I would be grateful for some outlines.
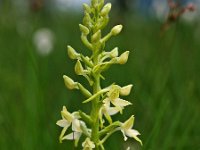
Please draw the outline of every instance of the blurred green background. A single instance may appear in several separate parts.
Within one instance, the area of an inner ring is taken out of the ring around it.
[[[62,144],[59,143],[58,139],[61,129],[56,125],[56,121],[60,119],[60,112],[64,104],[71,112],[81,108],[87,111],[91,107],[88,104],[79,106],[84,98],[80,95],[78,91],[70,91],[65,88],[62,77],[63,73],[75,79],[87,83],[84,79],[75,75],[73,67],[75,63],[68,58],[66,50],[67,44],[71,45],[80,52],[87,54],[89,53],[81,43],[78,25],[81,21],[83,16],[82,12],[69,10],[65,11],[60,11],[54,8],[52,1],[49,1],[48,5],[31,1],[27,1],[24,5],[18,4],[13,1],[5,0],[7,1],[0,1],[0,150],[56,150],[60,149],[71,150],[75,149],[72,142],[67,141]],[[131,83],[134,85],[133,92],[127,99],[133,103],[133,106],[129,106],[124,112],[124,116],[118,115],[114,119],[124,121],[132,114],[136,116],[135,128],[140,131],[144,146],[140,147],[132,138],[124,143],[121,133],[114,134],[106,144],[106,149],[111,150],[125,150],[129,145],[132,150],[138,149],[151,150],[200,150],[200,41],[199,37],[200,33],[200,28],[199,19],[192,22],[185,22],[181,19],[175,23],[171,25],[169,29],[160,34],[160,29],[163,22],[153,17],[148,17],[134,11],[121,12],[122,10],[115,3],[111,17],[111,21],[107,30],[108,30],[114,25],[120,23],[124,24],[124,30],[120,36],[112,38],[107,46],[108,51],[118,45],[120,53],[126,50],[130,50],[130,55],[128,63],[122,66],[114,66],[104,74],[106,79],[101,85],[106,86],[114,82],[122,86]],[[45,46],[36,45],[47,35],[50,39],[50,43],[44,40]]]

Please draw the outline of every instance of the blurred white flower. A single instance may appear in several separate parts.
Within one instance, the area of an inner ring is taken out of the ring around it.
[[[39,54],[43,56],[45,56],[51,53],[53,49],[54,45],[54,35],[52,31],[50,29],[46,28],[42,28],[40,29],[39,29],[34,33],[33,38],[33,42],[35,46],[38,53]]]

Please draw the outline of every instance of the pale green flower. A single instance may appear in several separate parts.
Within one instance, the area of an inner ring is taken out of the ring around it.
[[[137,130],[133,129],[132,128],[134,124],[134,116],[132,115],[126,122],[122,123],[121,127],[121,131],[123,134],[125,142],[128,138],[127,137],[127,136],[133,138],[137,141],[140,142],[141,146],[142,145],[142,141],[136,136],[140,135],[140,134]]]
[[[82,133],[82,131],[80,125],[80,120],[78,120],[80,117],[78,113],[79,112],[69,113],[67,110],[65,106],[63,106],[63,110],[61,112],[62,119],[58,121],[57,122],[56,124],[61,127],[63,127],[63,129],[61,133],[59,138],[60,142],[63,142],[61,141],[65,139],[68,140],[78,140],[80,137]],[[70,126],[72,126],[72,130],[73,132],[65,136],[64,137],[65,133],[69,127]]]
[[[91,150],[95,148],[95,144],[89,139],[91,138],[86,138],[86,139],[82,144],[83,150]]]
[[[112,123],[112,119],[111,116],[116,114],[120,111],[118,107],[111,107],[110,105],[110,101],[104,101],[106,100],[103,101],[104,103],[101,108],[99,112],[100,122],[101,120],[101,125],[102,127],[104,122],[103,117],[104,114],[105,118],[110,122],[108,123]]]
[[[104,98],[104,103],[112,103],[117,109],[118,107],[118,109],[121,113],[122,111],[123,110],[125,106],[131,105],[131,103],[125,100],[119,98],[120,91],[120,87],[116,85],[113,85],[107,95],[109,96],[105,99]]]

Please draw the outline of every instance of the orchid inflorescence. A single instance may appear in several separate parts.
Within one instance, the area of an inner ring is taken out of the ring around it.
[[[119,97],[122,96],[126,96],[130,94],[132,88],[132,84],[125,86],[119,86],[114,83],[104,88],[101,87],[101,79],[105,80],[105,77],[101,74],[105,71],[112,65],[117,64],[124,64],[127,62],[129,54],[129,50],[119,55],[117,47],[110,51],[105,51],[105,47],[106,43],[110,38],[119,34],[122,29],[122,25],[118,25],[114,26],[108,34],[102,37],[101,31],[105,28],[109,20],[109,13],[111,9],[111,3],[104,4],[104,0],[91,0],[91,5],[83,4],[84,12],[83,24],[79,24],[80,29],[81,33],[81,39],[83,43],[91,52],[91,56],[84,56],[83,54],[79,53],[73,48],[70,46],[68,46],[68,55],[72,60],[76,60],[75,69],[75,73],[82,76],[86,78],[90,86],[91,86],[92,92],[85,87],[80,83],[75,81],[69,77],[65,75],[63,76],[66,87],[71,90],[78,90],[87,98],[81,103],[91,103],[92,108],[90,114],[87,114],[81,111],[81,110],[70,113],[64,105],[61,112],[62,120],[57,121],[57,125],[63,128],[59,137],[60,143],[64,140],[75,140],[75,146],[78,146],[79,140],[82,137],[86,138],[82,143],[83,150],[90,150],[94,149],[97,150],[101,149],[104,150],[104,143],[113,133],[117,131],[121,131],[124,137],[125,142],[129,136],[130,137],[133,138],[142,144],[141,140],[137,136],[141,134],[136,130],[132,128],[134,124],[134,116],[132,115],[129,119],[124,122],[117,121],[113,121],[112,116],[118,113],[122,114],[125,107],[132,104],[128,101],[124,100]],[[72,132],[67,134],[70,127]]]

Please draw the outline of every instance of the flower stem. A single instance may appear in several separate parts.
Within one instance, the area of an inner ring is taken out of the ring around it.
[[[104,142],[115,132],[120,130],[120,128],[115,128],[114,130],[108,133],[107,134],[98,144],[99,145],[103,145]]]
[[[99,102],[100,100],[100,95],[98,95],[92,102],[92,106],[91,117],[93,121],[92,128],[92,133],[91,138],[92,140],[95,144],[95,149],[98,150],[99,150],[99,145],[96,144],[99,142],[99,111],[101,106]],[[93,77],[94,77],[93,94],[93,95],[97,93],[101,90],[100,81],[100,74],[94,74]],[[98,64],[98,59],[99,58],[95,57],[93,59],[95,65]]]

